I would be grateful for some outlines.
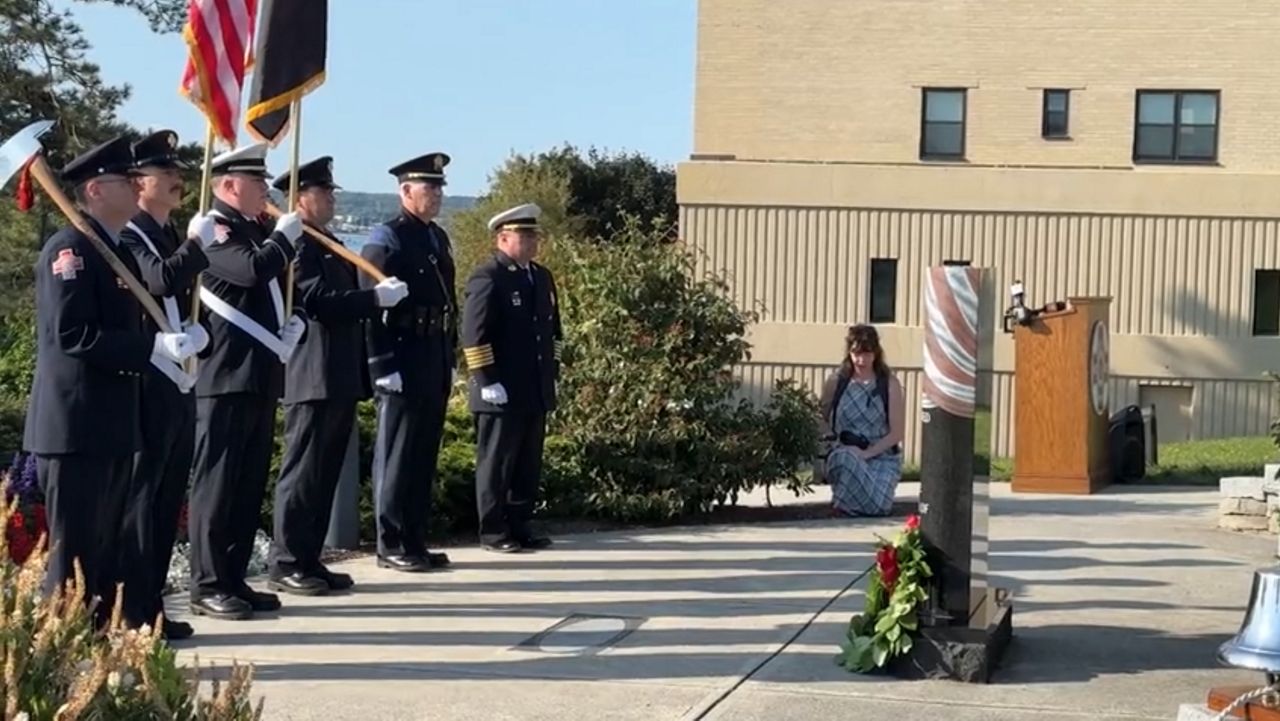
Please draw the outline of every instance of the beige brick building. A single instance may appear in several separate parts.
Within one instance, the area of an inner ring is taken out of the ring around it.
[[[909,393],[908,452],[915,458],[922,342],[920,281],[925,267],[952,260],[995,269],[1003,307],[1010,282],[1023,279],[1031,305],[1083,294],[1112,296],[1111,407],[1155,405],[1162,441],[1265,433],[1273,410],[1268,370],[1280,370],[1280,14],[1271,0],[1080,0],[1059,4],[1037,0],[699,0],[693,156],[677,168],[682,235],[705,254],[704,267],[729,271],[738,301],[762,310],[752,362],[741,370],[751,390],[765,394],[776,378],[798,377],[813,385],[839,360],[844,327],[853,322],[876,322]],[[995,401],[997,453],[1012,454],[1012,341],[997,338]]]

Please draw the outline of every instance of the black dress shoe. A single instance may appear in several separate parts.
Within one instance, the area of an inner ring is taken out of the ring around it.
[[[210,595],[191,600],[190,609],[193,614],[225,620],[244,620],[252,617],[254,608],[247,601],[241,598],[227,594]]]
[[[481,546],[483,550],[500,553],[516,553],[522,550],[522,546],[515,540],[508,538],[504,538],[489,542],[482,542]]]
[[[433,568],[441,568],[451,566],[451,561],[446,553],[439,552],[427,552],[426,555],[429,565]]]
[[[315,575],[324,581],[328,586],[330,590],[338,591],[351,589],[355,584],[353,578],[348,574],[332,571],[322,565]]]
[[[256,591],[246,585],[240,591],[237,596],[248,603],[254,612],[269,612],[281,609],[281,603],[277,595],[270,593]]]
[[[387,568],[398,571],[405,572],[425,572],[430,570],[430,563],[425,559],[418,556],[396,555],[389,556],[379,556],[377,560],[377,565],[382,568]]]
[[[273,578],[268,581],[268,588],[281,592],[307,596],[314,596],[327,594],[330,588],[327,582],[319,576],[305,574],[301,572],[295,572],[282,577]]]
[[[516,539],[517,543],[524,549],[535,550],[544,549],[553,545],[552,539],[546,537],[530,536]]]
[[[194,630],[191,625],[181,621],[176,621],[165,618],[161,629],[161,633],[164,639],[168,641],[183,640],[189,638],[193,635]]]

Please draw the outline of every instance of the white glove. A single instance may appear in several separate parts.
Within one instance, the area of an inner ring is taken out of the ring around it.
[[[496,383],[485,387],[481,389],[481,396],[482,400],[488,403],[496,405],[504,405],[509,401],[504,386],[500,383]]]
[[[400,373],[396,372],[390,375],[379,378],[375,380],[375,386],[381,390],[393,393],[401,393],[403,390],[403,382]]]
[[[189,336],[195,348],[195,353],[197,354],[203,351],[208,345],[210,339],[204,328],[198,323],[185,322],[182,326],[183,332]]]
[[[407,284],[395,277],[389,277],[378,283],[374,288],[377,295],[377,301],[379,306],[383,308],[393,307],[406,297],[409,292]]]
[[[275,227],[275,232],[279,232],[291,243],[295,243],[299,239],[303,232],[303,227],[301,219],[297,212],[291,212],[282,215],[278,218]]]
[[[187,227],[187,237],[197,239],[200,241],[202,248],[218,242],[216,231],[217,224],[212,218],[207,216],[196,215],[191,218]]]
[[[180,364],[188,358],[198,352],[195,348],[192,337],[185,333],[156,333],[153,348],[153,354],[157,354],[174,362]]]
[[[301,339],[305,331],[306,325],[304,320],[297,315],[292,315],[286,323],[280,334],[281,340],[287,349],[285,353],[281,358],[281,362],[287,362],[292,355]]]

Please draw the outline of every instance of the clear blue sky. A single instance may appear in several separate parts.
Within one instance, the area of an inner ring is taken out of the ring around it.
[[[659,162],[674,163],[687,157],[691,149],[696,0],[330,0],[327,82],[303,101],[302,159],[333,154],[338,182],[352,191],[392,191],[395,182],[385,169],[410,157],[437,150],[451,154],[448,194],[477,195],[486,189],[490,173],[512,153],[537,152],[566,142],[580,147],[643,152]],[[90,56],[109,83],[129,83],[133,93],[120,116],[137,127],[172,127],[187,141],[204,138],[203,116],[176,92],[187,52],[179,34],[156,35],[138,13],[108,5],[63,2],[58,5],[71,8],[93,47]],[[286,139],[268,156],[272,172],[281,173],[288,168],[291,139]],[[241,144],[251,140],[242,128]]]

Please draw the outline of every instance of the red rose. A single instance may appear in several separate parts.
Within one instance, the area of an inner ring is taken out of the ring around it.
[[[888,594],[892,595],[900,570],[896,556],[896,549],[890,546],[885,546],[877,550],[876,557],[876,564],[881,577],[881,582]]]
[[[905,528],[908,530],[917,530],[920,524],[920,520],[919,516],[915,514],[910,514],[905,521]]]
[[[20,512],[16,512],[9,517],[5,532],[11,560],[20,565],[25,562],[35,547],[35,541],[28,532],[25,526],[25,520]]]

